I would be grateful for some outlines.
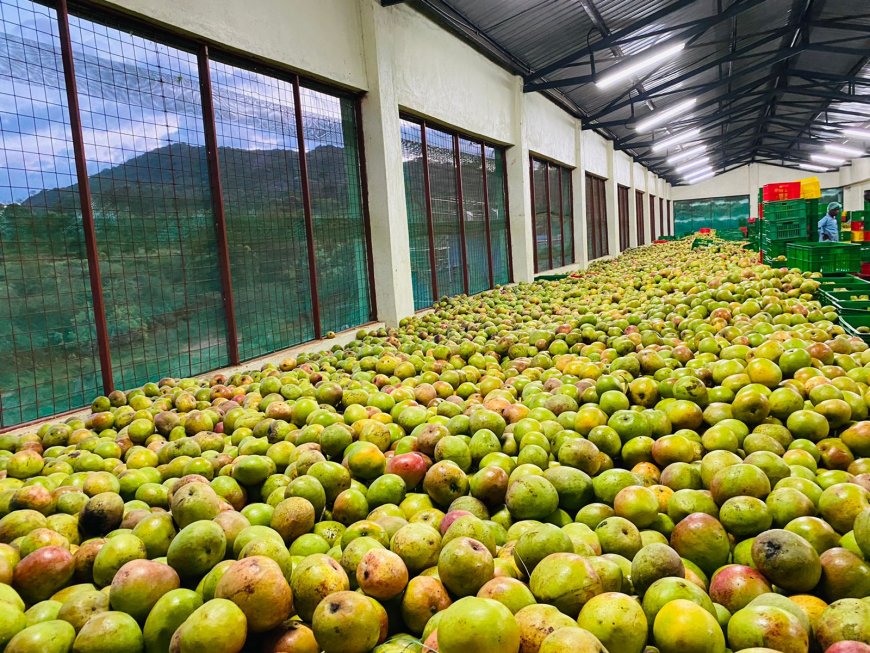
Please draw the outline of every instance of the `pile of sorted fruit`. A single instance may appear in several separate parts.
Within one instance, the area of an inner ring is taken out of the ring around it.
[[[870,644],[870,352],[862,339],[846,337],[834,314],[813,299],[819,283],[801,272],[756,265],[742,249],[726,244],[702,250],[679,241],[633,251],[568,280],[511,286],[472,297],[451,298],[393,330],[361,331],[348,346],[229,376],[165,380],[95,399],[91,414],[0,440],[0,647],[7,653],[234,653],[242,650],[269,653],[580,653],[869,652]]]

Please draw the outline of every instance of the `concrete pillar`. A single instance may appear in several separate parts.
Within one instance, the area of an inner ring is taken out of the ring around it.
[[[607,161],[608,177],[605,183],[608,244],[608,254],[611,256],[618,256],[619,252],[619,229],[618,206],[618,193],[614,145],[613,141],[607,140]]]
[[[586,198],[586,168],[583,153],[583,133],[581,124],[578,120],[575,129],[575,158],[577,165],[572,173],[574,228],[575,256],[575,262],[584,268],[588,265]]]
[[[529,282],[534,280],[534,252],[535,242],[532,227],[531,187],[529,150],[525,132],[525,104],[523,94],[523,81],[518,76],[515,80],[514,99],[514,109],[516,118],[513,127],[513,146],[508,148],[506,154],[506,163],[509,193],[509,226],[511,235],[514,282]]]
[[[378,319],[391,326],[396,326],[401,319],[414,313],[414,307],[409,240],[406,209],[398,100],[393,82],[392,71],[394,57],[390,35],[390,12],[381,8],[380,4],[374,0],[363,0],[360,8],[364,55],[369,86],[369,91],[362,100],[362,124],[365,146],[375,285],[378,313]]]
[[[749,195],[750,207],[750,216],[758,217],[758,201],[759,191],[761,187],[760,176],[760,170],[758,164],[752,163],[748,165],[747,175],[748,179],[748,186],[747,191]]]

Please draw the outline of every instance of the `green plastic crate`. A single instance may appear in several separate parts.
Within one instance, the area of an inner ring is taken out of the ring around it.
[[[789,243],[786,250],[786,254],[792,265],[804,271],[816,271],[825,273],[838,272],[855,272],[859,270],[861,261],[861,248],[847,243],[808,243]]]
[[[809,200],[800,199],[775,202],[766,202],[763,207],[765,221],[776,221],[794,219],[819,219],[819,203],[817,199]]]
[[[847,314],[840,317],[840,322],[847,334],[862,338],[866,343],[870,344],[870,333],[864,333],[857,330],[862,327],[870,329],[870,315],[851,315]]]
[[[765,220],[763,225],[762,236],[770,241],[780,241],[788,239],[803,238],[808,238],[808,225],[806,219],[790,219],[778,221]]]
[[[843,306],[847,302],[866,302],[870,305],[870,285],[868,289],[864,289],[841,291],[824,291],[820,293],[820,297],[827,303],[837,306]],[[867,299],[859,299],[862,297],[867,297]]]
[[[765,256],[777,257],[780,256],[787,256],[787,246],[792,243],[801,242],[805,242],[803,238],[795,238],[780,240],[771,240],[766,237],[761,237],[758,242],[759,249],[764,252]]]
[[[746,240],[746,237],[741,230],[737,229],[727,229],[725,230],[718,230],[716,234],[717,237],[723,240],[732,241],[737,241]]]

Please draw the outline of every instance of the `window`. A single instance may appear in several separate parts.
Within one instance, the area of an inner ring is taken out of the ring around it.
[[[619,232],[620,252],[624,251],[630,247],[629,218],[629,188],[619,184],[618,191],[619,227]]]
[[[0,428],[84,404],[101,391],[131,388],[162,375],[189,376],[297,344],[328,331],[349,328],[372,320],[371,253],[363,191],[364,170],[358,147],[358,99],[302,80],[293,74],[262,70],[184,40],[122,18],[112,26],[84,11],[68,16],[28,0],[8,0],[0,8],[4,47],[0,52],[0,122],[4,161],[0,183],[0,267],[0,356],[14,363],[0,370]],[[58,21],[69,21],[70,50],[60,43]],[[75,90],[66,88],[65,75],[74,68]]]
[[[415,307],[418,311],[432,305],[438,297],[483,291],[510,280],[510,238],[507,211],[504,150],[412,118],[403,118],[401,125],[406,201]]]
[[[667,214],[668,234],[673,236],[673,226],[671,208],[671,200],[669,199],[666,204],[667,206]]]
[[[573,215],[571,203],[571,173],[569,169],[552,162],[532,156],[530,159],[532,180],[533,230],[535,237],[535,272],[542,272],[571,264],[574,260],[573,235]]]
[[[737,230],[740,226],[746,226],[749,216],[750,206],[749,195],[735,196],[689,200],[677,200],[674,204],[674,232],[678,237],[697,232],[701,228]]]
[[[0,140],[3,144],[3,164],[0,168],[0,361],[0,428],[85,405],[102,390],[101,367],[97,352],[96,331],[90,297],[89,272],[78,192],[69,115],[55,10],[27,0],[5,0],[0,6],[0,105]]]
[[[656,199],[654,195],[649,195],[649,215],[650,237],[650,241],[653,241],[657,239],[656,230],[655,215]]]
[[[609,251],[607,223],[605,180],[586,172],[586,205],[587,237],[587,256],[590,261],[607,255]]]
[[[638,246],[645,244],[644,204],[644,193],[641,191],[636,191],[635,201],[636,205],[636,226],[637,232],[636,241]]]

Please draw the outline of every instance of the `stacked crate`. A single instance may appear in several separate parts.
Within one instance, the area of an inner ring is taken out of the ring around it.
[[[759,234],[759,247],[763,253],[765,262],[769,264],[780,265],[784,262],[777,258],[787,256],[787,244],[798,242],[805,242],[811,239],[813,226],[817,229],[818,199],[803,199],[799,198],[764,202],[764,218],[758,228]]]

